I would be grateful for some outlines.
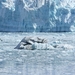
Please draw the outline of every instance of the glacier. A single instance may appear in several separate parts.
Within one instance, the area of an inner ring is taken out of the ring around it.
[[[34,32],[34,30],[37,32],[66,32],[73,31],[71,32],[75,31],[75,0],[65,0],[67,1],[63,0],[0,0],[0,31],[11,31],[11,32],[15,31]],[[36,24],[37,25],[36,30],[34,28],[33,24]]]
[[[2,2],[2,3],[4,6],[4,7],[9,9],[10,10],[15,11],[15,0],[6,0],[6,2]]]

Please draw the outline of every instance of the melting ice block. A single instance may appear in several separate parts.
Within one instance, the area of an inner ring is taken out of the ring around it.
[[[25,49],[29,50],[40,49],[46,49],[48,47],[49,48],[47,44],[47,40],[42,38],[36,37],[24,37],[21,41],[15,48],[16,49]]]
[[[66,49],[73,49],[75,47],[70,44],[64,44],[60,41],[54,41],[51,45],[50,41],[45,40],[47,39],[36,37],[24,37],[21,41],[15,48],[16,49],[20,49],[33,50],[35,49],[40,50],[47,50],[59,48]]]

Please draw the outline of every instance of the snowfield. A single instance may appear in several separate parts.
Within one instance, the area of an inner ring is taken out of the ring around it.
[[[6,33],[0,32],[0,75],[75,75],[75,34],[74,32],[58,33],[34,33],[36,34],[28,33]],[[42,46],[44,48],[45,44],[44,46],[38,45],[37,46],[38,49],[32,50],[18,49],[14,49],[24,37],[39,37],[47,39],[48,43],[47,47],[50,49],[43,49],[42,50]]]

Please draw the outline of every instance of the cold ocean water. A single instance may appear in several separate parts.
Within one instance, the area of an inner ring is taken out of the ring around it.
[[[0,32],[0,40],[1,38],[0,43],[0,75],[75,75],[75,47],[74,49],[75,43],[75,34],[74,32],[58,33],[38,33],[34,34],[30,33],[6,33]],[[60,44],[58,45],[61,47],[56,48],[52,48],[48,50],[26,50],[22,49],[21,51],[21,49],[17,50],[19,49],[14,49],[21,40],[25,37],[27,36],[32,36],[41,37],[47,39],[50,44],[51,45],[56,44]],[[68,44],[67,47],[61,46],[60,45],[61,44]],[[70,48],[71,45],[74,48]]]

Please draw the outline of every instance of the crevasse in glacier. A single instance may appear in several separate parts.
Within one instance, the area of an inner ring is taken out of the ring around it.
[[[59,31],[57,32],[64,31],[75,31],[75,0],[0,0],[0,24],[1,28],[0,26],[0,31],[21,31],[30,32],[34,32],[34,28],[33,24],[36,24],[37,25],[36,30],[36,32],[44,32]]]

